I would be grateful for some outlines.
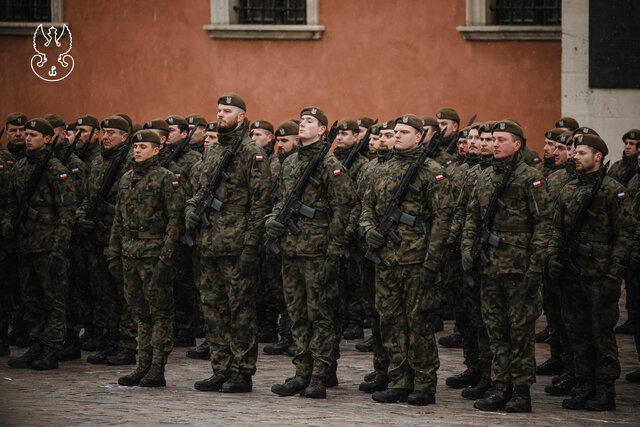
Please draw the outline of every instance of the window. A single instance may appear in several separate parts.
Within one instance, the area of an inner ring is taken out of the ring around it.
[[[0,0],[0,35],[28,35],[32,36],[37,26],[41,23],[47,23],[47,25],[62,28],[63,24],[63,0]]]
[[[557,40],[561,40],[561,0],[466,0],[466,25],[456,27],[466,40]]]
[[[324,26],[318,25],[318,16],[319,0],[210,0],[211,16],[211,23],[202,27],[213,39],[246,39],[317,40],[321,38],[324,31]]]

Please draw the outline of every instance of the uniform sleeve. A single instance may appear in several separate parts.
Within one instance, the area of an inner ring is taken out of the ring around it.
[[[377,199],[377,195],[374,189],[375,187],[375,182],[380,175],[372,174],[370,183],[362,183],[364,186],[364,191],[361,202],[361,207],[360,226],[362,230],[362,235],[365,236],[368,231],[376,227],[379,220],[378,216],[376,213]]]
[[[247,150],[251,157],[245,160],[248,162],[247,180],[248,188],[249,211],[247,221],[247,228],[244,234],[244,246],[259,246],[264,236],[264,230],[265,216],[271,211],[271,183],[272,181],[268,162],[264,161],[266,156],[262,149],[254,145],[255,150]]]
[[[466,208],[470,198],[470,187],[467,183],[470,175],[467,172],[463,181],[460,192],[455,204],[453,217],[451,226],[449,236],[455,238],[461,235],[465,220]]]
[[[636,238],[636,224],[632,210],[632,200],[628,197],[626,188],[619,184],[618,188],[608,194],[609,199],[607,204],[609,208],[609,216],[612,220],[614,237],[612,248],[609,276],[621,282],[624,279],[625,267],[628,263],[628,257],[632,247],[628,242],[633,242]]]
[[[184,223],[184,216],[185,199],[183,190],[179,180],[176,177],[166,174],[162,182],[163,209],[166,222],[163,244],[159,257],[161,261],[168,265],[172,265],[172,261],[182,232],[182,227]]]
[[[123,221],[123,212],[125,208],[123,200],[125,196],[126,190],[121,186],[116,200],[114,218],[111,229],[109,243],[108,247],[106,251],[107,261],[120,257],[122,252]]]
[[[531,251],[528,271],[537,273],[542,272],[544,261],[551,252],[550,243],[553,237],[553,203],[550,196],[546,180],[540,171],[536,170],[534,176],[528,180],[528,187],[524,196],[528,202],[528,209],[533,225],[533,232],[529,246]]]
[[[328,243],[327,250],[327,256],[338,257],[342,255],[344,247],[344,233],[355,204],[355,187],[351,179],[347,173],[343,173],[341,164],[335,158],[323,163],[329,166],[327,171],[325,172],[326,194],[330,209],[330,219],[327,239]]]
[[[470,250],[477,235],[480,227],[481,217],[480,207],[477,194],[478,189],[477,184],[472,191],[466,210],[465,220],[462,235],[461,252],[464,253]],[[478,181],[483,178],[483,175],[479,175]]]
[[[428,206],[432,216],[432,220],[429,235],[428,246],[426,256],[424,262],[424,266],[430,270],[436,272],[440,270],[442,259],[447,238],[449,234],[454,206],[452,191],[452,182],[444,176],[444,171],[438,164],[437,168],[430,168],[428,183],[425,190],[428,191]]]
[[[75,223],[76,198],[75,193],[75,188],[72,179],[68,179],[70,172],[60,163],[60,167],[55,169],[56,175],[50,180],[51,188],[58,211],[58,221],[56,225],[56,230],[54,234],[56,237],[52,250],[62,254],[66,254],[71,236]]]

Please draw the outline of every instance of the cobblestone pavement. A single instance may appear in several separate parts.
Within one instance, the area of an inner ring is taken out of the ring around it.
[[[83,360],[62,363],[60,369],[47,372],[7,368],[7,357],[0,357],[0,425],[10,425],[151,424],[230,425],[328,425],[536,425],[575,426],[612,424],[637,426],[640,415],[640,384],[630,384],[621,379],[617,385],[617,411],[602,413],[563,410],[560,405],[561,398],[547,396],[542,390],[551,377],[540,377],[532,389],[533,413],[524,415],[483,412],[473,409],[472,402],[461,398],[459,390],[453,390],[444,384],[445,378],[462,371],[462,350],[439,347],[442,368],[438,371],[437,404],[424,407],[415,407],[404,404],[379,404],[372,401],[371,396],[357,391],[364,375],[372,370],[371,353],[360,353],[353,348],[356,341],[343,341],[338,373],[340,387],[329,389],[327,400],[314,400],[298,397],[278,397],[270,392],[270,386],[295,373],[289,357],[264,355],[261,345],[257,374],[253,377],[253,393],[246,394],[202,393],[193,389],[194,381],[209,377],[211,373],[209,362],[187,359],[183,348],[175,348],[167,366],[167,387],[156,389],[118,387],[117,378],[131,371],[134,367],[112,367],[86,364],[87,353],[83,353]],[[639,367],[631,335],[618,335],[623,375]],[[536,356],[538,363],[548,358],[548,345],[536,344]],[[451,332],[454,323],[449,321],[438,337]],[[13,347],[12,354],[20,354],[25,350]],[[538,331],[543,326],[539,320]]]

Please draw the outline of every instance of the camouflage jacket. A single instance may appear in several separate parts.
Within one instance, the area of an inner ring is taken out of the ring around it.
[[[6,216],[8,209],[9,190],[10,184],[10,179],[14,164],[13,155],[7,150],[4,147],[0,146],[0,221]]]
[[[83,201],[85,193],[88,170],[87,165],[83,162],[80,159],[75,153],[71,153],[64,165],[71,173],[70,175],[72,179],[76,193],[76,201],[78,205]],[[65,140],[57,144],[54,151],[55,157],[62,161],[62,160],[70,146],[69,141]]]
[[[176,164],[178,169],[184,178],[182,182],[184,184],[189,184],[189,175],[194,164],[202,159],[202,155],[198,152],[192,149],[190,145],[187,144],[182,152],[178,158],[174,160]],[[173,150],[177,147],[177,144],[173,144],[175,145],[166,146],[167,151],[166,156],[170,155]],[[188,194],[194,191],[193,189],[189,188],[184,188],[185,192]]]
[[[355,183],[358,178],[359,174],[363,166],[368,163],[367,159],[363,155],[357,154],[350,168],[347,172],[351,178]],[[334,156],[339,160],[341,164],[344,164],[349,154],[354,147],[343,148],[336,147],[333,152]]]
[[[481,163],[479,156],[472,161],[475,165],[466,170],[461,181],[463,182],[457,190],[458,196],[456,200],[456,204],[449,234],[450,238],[455,239],[461,235],[466,218],[466,211],[468,203],[476,184],[478,177],[484,169],[486,169],[491,163],[486,161]]]
[[[76,206],[75,190],[69,172],[58,159],[52,156],[48,163],[35,191],[27,204],[38,212],[36,219],[22,218],[26,233],[15,230],[18,252],[22,254],[46,252],[56,252],[60,254],[66,254],[73,227],[75,222],[74,214]],[[10,179],[8,215],[3,221],[10,221],[14,211],[19,208],[19,204],[28,183],[34,171],[44,156],[49,147],[34,151],[27,151],[26,156],[16,163]]]
[[[558,166],[555,165],[555,159],[556,158],[553,157],[549,158],[544,158],[540,169],[542,172],[544,177],[547,178],[553,173],[559,170],[564,168],[562,165]]]
[[[26,156],[26,145],[24,144],[20,145],[16,145],[12,143],[8,143],[7,145],[7,149],[11,154],[13,157],[14,162],[18,163],[17,162]]]
[[[448,154],[445,150],[451,140],[455,135],[449,137],[442,140],[437,150],[431,158],[434,161],[440,164],[443,168],[443,169],[456,162],[456,155],[452,154]]]
[[[450,196],[450,185],[440,164],[428,158],[420,169],[412,184],[420,190],[417,194],[409,191],[400,205],[402,212],[415,216],[416,220],[414,225],[399,224],[396,231],[402,240],[398,246],[389,240],[377,251],[385,266],[420,264],[435,272],[439,271],[442,255],[449,230],[449,223],[453,208],[453,202]],[[372,178],[372,183],[363,198],[360,224],[364,236],[370,230],[378,225],[411,162],[416,162],[424,147],[418,147],[405,151],[396,151],[393,158],[379,166]]]
[[[508,274],[524,274],[529,271],[536,273],[541,273],[552,231],[551,217],[552,207],[546,181],[539,170],[527,165],[519,156],[515,169],[504,193],[503,200],[507,207],[498,210],[491,232],[502,240],[497,248],[487,244],[486,252],[490,262],[486,267],[479,267],[479,273],[492,277]],[[487,168],[479,175],[467,207],[461,249],[463,253],[471,249],[474,240],[480,231],[481,224],[496,185],[502,180],[507,168],[512,163],[512,157],[500,160],[494,160],[492,166]]]
[[[567,170],[564,167],[550,174],[547,179],[548,188],[550,199],[554,204],[562,189],[562,188],[577,176],[574,174],[570,175]]]
[[[521,152],[524,161],[527,165],[535,167],[541,170],[542,166],[542,161],[538,153],[534,150],[527,146],[523,146]]]
[[[296,237],[289,231],[278,241],[284,256],[299,256],[316,257],[320,256],[341,257],[344,247],[344,231],[346,227],[355,202],[354,185],[348,174],[344,173],[342,165],[333,154],[327,153],[314,172],[313,177],[321,183],[317,188],[308,183],[301,197],[301,202],[315,210],[314,218],[308,218],[301,215],[297,219],[297,225],[301,232]],[[280,196],[276,205],[273,209],[271,216],[275,217],[280,211],[312,156],[319,154],[323,148],[323,141],[317,141],[306,146],[299,144],[296,152],[287,157],[282,166],[280,188]]]
[[[204,138],[202,141],[195,143],[193,143],[189,144],[191,150],[196,152],[202,155],[204,154],[204,148],[205,150],[204,142]]]
[[[246,135],[226,171],[230,178],[222,181],[215,195],[223,204],[220,211],[210,209],[207,215],[211,224],[210,228],[199,227],[196,242],[202,256],[238,256],[245,245],[256,247],[262,243],[264,232],[264,218],[271,209],[270,188],[270,175],[262,148],[261,148]],[[219,140],[209,146],[207,156],[201,168],[199,189],[187,204],[196,207],[202,198],[224,152],[229,149],[241,131],[240,127],[232,132],[224,134],[219,132]]]
[[[640,200],[640,170],[638,170],[631,179],[628,184],[627,187],[629,193],[633,198],[633,199],[637,201]]]
[[[182,230],[184,206],[184,195],[179,182],[174,173],[160,166],[157,155],[143,162],[135,162],[132,168],[123,175],[119,182],[115,214],[108,247],[106,254],[108,260],[122,256],[137,259],[141,258],[158,257],[167,265],[172,265],[172,261]]]
[[[104,180],[106,173],[113,162],[116,161],[124,149],[128,149],[128,145],[124,143],[107,150],[102,150],[102,155],[96,158],[91,165],[86,183],[85,197],[77,212],[76,216],[85,216],[92,208]],[[131,167],[134,162],[131,153],[129,153],[126,160],[119,170],[118,177],[109,190],[106,197],[106,202],[115,206],[116,202],[120,179]],[[109,231],[102,233],[94,233],[93,237],[96,239],[96,243],[103,246],[107,246],[109,242]],[[113,220],[113,215],[105,212],[102,217],[102,221],[110,230]]]
[[[637,164],[637,155],[625,156],[624,153],[622,159],[615,162],[608,170],[607,174],[619,182],[622,182],[623,178],[625,175],[629,167],[633,164]]]
[[[630,248],[629,242],[633,242],[635,237],[635,226],[631,207],[632,203],[626,192],[626,188],[614,179],[608,176],[604,180],[590,208],[596,215],[595,219],[588,218],[580,231],[580,241],[587,244],[594,250],[592,256],[575,255],[574,260],[582,275],[593,278],[607,276],[617,280],[622,280],[624,276],[624,266],[627,260],[627,253]],[[588,175],[578,174],[576,179],[567,184],[561,191],[555,205],[554,218],[554,229],[552,245],[554,251],[561,250],[560,246],[575,216],[585,194],[591,190],[598,175],[597,171]]]
[[[90,144],[86,151],[83,150],[84,147],[76,147],[76,154],[90,169],[95,161],[100,161],[102,157],[102,153],[101,144],[97,143],[92,143],[94,144]]]
[[[193,182],[191,179],[191,172],[195,164],[191,166],[189,172],[185,174],[182,169],[175,161],[171,161],[169,165],[163,166],[167,169],[173,173],[178,179],[182,191],[187,199],[192,197],[194,191],[193,186]],[[159,165],[169,157],[169,152],[164,146],[159,152],[157,156]]]

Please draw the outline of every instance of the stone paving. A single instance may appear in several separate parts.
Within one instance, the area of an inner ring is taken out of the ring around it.
[[[279,397],[270,392],[271,385],[282,381],[295,372],[288,356],[265,356],[261,345],[257,372],[253,379],[254,391],[248,394],[203,393],[193,389],[193,382],[211,375],[209,362],[188,359],[184,355],[186,349],[176,348],[169,359],[166,377],[168,386],[160,389],[130,388],[118,386],[116,378],[131,371],[133,367],[112,367],[87,364],[84,360],[89,353],[83,353],[83,360],[61,363],[61,369],[45,372],[7,368],[7,357],[0,357],[0,426],[45,425],[118,424],[152,425],[159,424],[220,425],[351,425],[544,425],[567,426],[602,425],[639,425],[640,411],[640,384],[630,384],[621,379],[617,385],[617,411],[604,413],[565,410],[560,407],[561,398],[546,396],[542,389],[550,382],[550,377],[540,377],[532,389],[533,414],[513,415],[501,412],[487,413],[473,409],[472,402],[461,398],[459,390],[454,390],[444,385],[444,379],[462,370],[462,350],[439,347],[441,365],[435,405],[416,407],[405,404],[379,404],[372,401],[370,396],[357,390],[362,377],[372,369],[371,354],[354,350],[355,341],[343,341],[338,373],[340,386],[329,390],[327,400],[314,400],[298,397]],[[623,374],[640,367],[631,336],[618,335]],[[536,357],[539,362],[548,358],[548,345],[536,344]],[[449,321],[438,337],[451,332],[454,323]],[[25,350],[13,347],[13,354],[20,354]]]

